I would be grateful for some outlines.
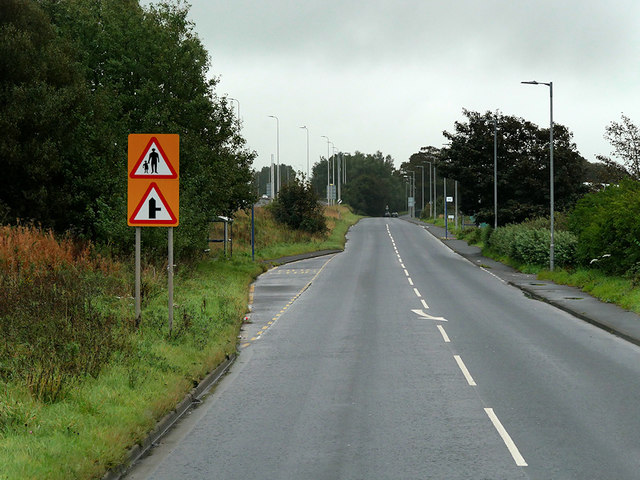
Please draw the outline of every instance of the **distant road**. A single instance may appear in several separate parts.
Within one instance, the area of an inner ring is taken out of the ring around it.
[[[346,250],[338,255],[297,262],[269,272],[256,284],[253,322],[243,334],[240,358],[215,392],[129,476],[133,479],[296,479],[640,479],[640,348],[624,341],[548,305],[525,297],[522,293],[458,256],[419,226],[394,218],[363,219],[350,232]]]

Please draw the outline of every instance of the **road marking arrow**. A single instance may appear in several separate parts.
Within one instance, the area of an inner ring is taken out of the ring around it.
[[[446,322],[447,320],[443,317],[438,317],[432,316],[426,313],[421,309],[413,309],[412,312],[422,317],[427,319]]]

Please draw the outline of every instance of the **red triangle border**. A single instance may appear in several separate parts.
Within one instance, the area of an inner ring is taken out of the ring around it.
[[[177,172],[176,172],[164,151],[160,143],[156,137],[152,136],[149,141],[138,160],[131,171],[129,175],[130,178],[138,179],[143,178],[166,179],[174,179],[178,178]],[[157,146],[170,171],[173,172],[169,175],[146,174],[140,174],[136,175],[135,173],[138,169],[148,153],[154,141]]]
[[[159,225],[175,226],[178,222],[168,203],[158,186],[155,182],[151,182],[147,190],[143,196],[140,202],[132,214],[129,220],[130,225]],[[171,219],[167,220],[135,220],[135,218],[141,209],[145,202],[145,201],[154,187],[159,196]]]

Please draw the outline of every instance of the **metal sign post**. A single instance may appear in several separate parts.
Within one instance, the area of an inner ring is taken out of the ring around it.
[[[173,228],[179,224],[179,134],[130,134],[128,138],[128,206],[127,217],[128,225],[136,227],[135,240],[135,325],[139,326],[141,319],[141,227],[168,227],[168,290],[169,300],[168,310],[169,332],[173,329]]]
[[[173,275],[174,269],[173,260],[173,227],[169,227],[168,230],[168,314],[169,332],[172,332],[173,322]]]
[[[141,228],[136,226],[135,231],[135,325],[137,329],[140,323],[141,313]]]

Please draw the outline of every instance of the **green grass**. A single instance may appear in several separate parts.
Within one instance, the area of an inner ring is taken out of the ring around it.
[[[585,268],[581,268],[574,271],[569,271],[562,269],[556,269],[552,272],[547,270],[539,272],[538,278],[577,287],[597,298],[605,302],[615,304],[627,310],[640,314],[640,289],[634,284],[632,280],[622,277],[609,276],[598,270]]]
[[[255,216],[256,248],[255,254],[257,259],[262,260],[276,259],[280,257],[331,249],[343,249],[345,244],[345,235],[349,227],[357,222],[362,217],[354,214],[348,206],[341,205],[337,206],[326,207],[325,214],[329,230],[328,235],[313,235],[302,232],[285,229],[274,221],[266,208],[256,209]],[[246,214],[239,212],[234,223],[234,256],[250,257],[251,252],[250,233],[250,217]],[[214,255],[220,254],[222,249],[221,244],[213,244],[212,250]],[[220,226],[216,226],[219,230],[212,234],[212,238],[221,238]]]
[[[164,275],[147,271],[144,275],[149,293],[143,304],[142,319],[139,330],[128,333],[128,347],[116,353],[98,376],[77,378],[65,388],[57,402],[38,401],[20,382],[0,382],[0,480],[29,479],[67,480],[101,478],[106,470],[124,462],[129,448],[142,440],[161,417],[173,409],[196,383],[221,363],[227,355],[236,351],[239,329],[247,307],[249,285],[266,268],[259,262],[252,262],[247,247],[239,243],[232,259],[224,260],[214,256],[194,265],[178,266],[175,280],[173,332],[168,331],[166,280]],[[265,221],[261,234],[271,235],[259,250],[259,258],[273,258],[315,250],[343,248],[345,231],[359,219],[343,206],[327,211],[331,233],[325,238],[308,238]],[[130,322],[133,314],[133,300],[125,297],[120,299],[101,298],[101,308],[113,310]],[[242,220],[237,229],[242,233]]]
[[[50,404],[37,402],[17,386],[5,385],[0,397],[1,403],[13,411],[4,417],[14,419],[0,431],[0,478],[15,479],[27,478],[68,479],[99,478],[107,468],[121,463],[125,459],[126,448],[142,440],[158,419],[171,410],[198,381],[235,350],[239,325],[246,310],[248,285],[263,269],[258,265],[246,262],[219,262],[208,260],[176,279],[174,329],[170,336],[167,323],[166,292],[162,292],[149,301],[143,312],[140,331],[131,335],[132,350],[118,355],[96,379],[90,377],[68,388],[60,401]]]

